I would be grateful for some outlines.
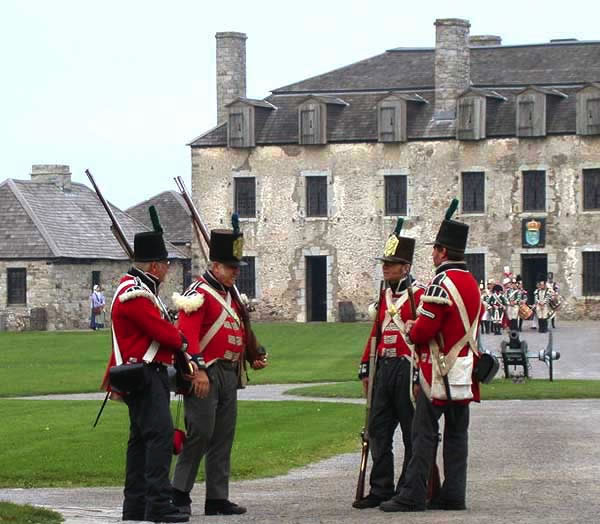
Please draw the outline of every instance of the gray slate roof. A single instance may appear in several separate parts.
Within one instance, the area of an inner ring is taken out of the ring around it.
[[[72,182],[70,191],[64,191],[56,184],[35,181],[8,179],[0,184],[0,259],[43,258],[63,258],[127,260],[126,255],[112,234],[110,228],[110,220],[94,191],[82,184]],[[112,209],[124,232],[127,239],[132,246],[135,233],[150,229],[111,204]],[[185,258],[184,254],[172,244],[167,244],[170,258]]]
[[[147,200],[127,209],[126,213],[151,229],[152,225],[148,210],[152,204],[156,207],[165,236],[171,243],[178,244],[192,243],[192,228],[190,215],[183,199],[179,193],[174,191],[165,191]]]
[[[377,141],[377,123],[376,104],[386,92],[397,92],[424,97],[430,104],[408,103],[407,126],[408,139],[435,138],[451,138],[456,134],[453,126],[433,122],[434,90],[434,49],[406,49],[398,48],[336,70],[276,89],[266,100],[278,108],[256,122],[255,136],[257,145],[266,144],[298,143],[298,105],[312,94],[335,96],[349,104],[344,107],[328,106],[327,142],[362,141]],[[487,99],[487,137],[515,136],[516,95],[530,85],[548,88],[556,88],[569,98],[548,97],[547,134],[576,133],[575,92],[585,84],[600,81],[600,42],[569,42],[516,46],[471,47],[471,79],[473,88],[492,90],[508,100]],[[227,144],[227,124],[223,123],[190,142],[191,147],[223,146]]]

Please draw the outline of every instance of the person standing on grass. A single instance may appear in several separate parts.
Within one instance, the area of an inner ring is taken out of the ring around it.
[[[103,314],[105,306],[105,299],[104,295],[101,290],[100,286],[97,284],[93,286],[93,291],[90,297],[91,314],[90,323],[90,329],[95,330],[105,327],[101,319],[101,315]]]
[[[410,274],[415,245],[415,239],[399,236],[403,219],[399,219],[395,230],[386,243],[383,257],[378,258],[383,264],[385,286],[380,295],[377,316],[363,354],[358,373],[366,393],[368,386],[370,346],[373,336],[377,341],[377,366],[373,387],[373,397],[368,435],[373,463],[370,475],[370,490],[367,496],[353,503],[353,508],[362,509],[377,507],[382,502],[390,499],[404,483],[406,468],[412,454],[411,431],[414,409],[411,399],[413,380],[414,347],[407,341],[404,331],[405,322],[414,318],[408,289],[412,288],[415,308],[424,292],[424,287],[416,284]],[[393,437],[398,424],[400,424],[404,446],[403,466],[396,485],[394,471]]]
[[[171,502],[171,489],[169,474],[172,456],[174,428],[169,407],[170,396],[167,365],[172,363],[174,352],[187,350],[187,342],[181,332],[169,322],[166,308],[158,296],[159,285],[166,279],[169,267],[168,255],[161,232],[154,231],[136,234],[134,238],[134,265],[120,280],[111,308],[113,336],[113,350],[102,386],[109,391],[109,368],[121,363],[145,363],[141,389],[121,395],[129,410],[130,431],[127,449],[123,511],[122,516],[123,520],[163,522],[188,522],[189,516],[181,513]]]
[[[468,233],[468,225],[450,219],[459,202],[454,199],[439,230],[433,246],[432,257],[437,272],[422,298],[416,321],[408,320],[405,324],[408,341],[415,344],[419,359],[419,377],[421,387],[417,397],[413,426],[413,454],[407,468],[405,481],[398,494],[380,505],[380,509],[387,512],[407,512],[424,511],[426,507],[427,485],[434,458],[433,453],[438,440],[439,418],[444,415],[443,457],[444,461],[444,482],[437,497],[429,502],[429,509],[465,510],[468,444],[469,402],[480,400],[479,385],[472,375],[477,361],[477,337],[482,306],[477,282],[466,268],[464,257]]]
[[[178,325],[188,339],[190,346],[189,351],[193,358],[204,363],[193,379],[194,387],[203,392],[200,397],[184,396],[185,418],[187,440],[177,461],[173,478],[173,503],[184,513],[191,515],[191,501],[190,493],[194,485],[201,460],[205,458],[205,472],[206,496],[204,509],[206,515],[230,515],[246,513],[246,508],[229,501],[229,487],[231,452],[235,430],[237,414],[237,392],[240,369],[246,337],[241,319],[241,309],[238,303],[232,299],[231,290],[235,283],[242,264],[243,236],[239,229],[211,231],[209,257],[211,262],[208,270],[186,290],[183,296],[175,295],[173,300],[179,311]],[[256,360],[250,364],[255,369],[266,367],[266,360]]]

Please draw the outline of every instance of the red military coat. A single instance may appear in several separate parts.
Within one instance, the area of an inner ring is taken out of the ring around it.
[[[400,357],[410,357],[412,353],[411,348],[407,343],[404,334],[404,324],[407,320],[414,319],[407,289],[405,285],[398,293],[393,293],[391,288],[384,289],[380,295],[377,319],[374,323],[361,360],[361,365],[369,362],[371,339],[380,334],[377,346],[377,357],[391,356]],[[413,282],[412,287],[415,305],[419,304],[420,299],[424,292],[424,287]],[[360,366],[366,371],[366,366]]]
[[[432,347],[436,343],[443,354],[448,355],[451,350],[463,337],[466,333],[457,302],[449,289],[454,288],[462,299],[468,319],[471,336],[476,339],[482,308],[480,291],[476,281],[463,263],[444,263],[438,267],[435,277],[428,286],[419,306],[417,320],[409,333],[410,340],[415,343],[419,359],[420,382],[424,391],[434,404],[443,404],[447,402],[443,381],[432,356]],[[452,366],[448,374],[453,401],[463,403],[480,400],[479,384],[473,377],[473,371],[478,357],[473,352],[468,343],[461,344],[456,361]]]
[[[214,279],[210,273],[206,273],[203,277],[194,282],[186,291],[183,296],[179,295],[174,297],[175,304],[179,310],[178,325],[188,340],[188,354],[193,355],[201,354],[206,365],[209,366],[217,360],[222,359],[233,361],[240,359],[245,343],[244,332],[238,304],[232,300],[230,293]],[[221,299],[214,297],[215,292]]]
[[[180,331],[168,320],[167,310],[156,295],[156,283],[144,273],[134,268],[120,280],[119,288],[113,300],[111,308],[112,329],[120,350],[122,362],[142,362],[145,353],[154,341],[159,344],[159,348],[152,361],[171,365],[173,361],[173,353],[181,348],[183,341]],[[102,385],[104,389],[108,389],[108,369],[117,364],[114,347],[105,373]]]

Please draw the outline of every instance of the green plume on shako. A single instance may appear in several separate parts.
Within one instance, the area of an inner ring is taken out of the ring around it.
[[[153,228],[155,232],[163,232],[163,229],[160,223],[158,213],[154,205],[150,206],[149,211]]]
[[[393,233],[397,236],[400,236],[400,233],[402,229],[404,220],[403,218],[399,217],[397,220],[397,222]]]
[[[453,198],[446,212],[445,216],[445,220],[451,220],[452,215],[454,214],[457,209],[459,204],[459,200],[457,198]]]
[[[238,213],[233,213],[231,217],[232,226],[234,235],[238,235],[240,232],[239,220],[239,216]]]

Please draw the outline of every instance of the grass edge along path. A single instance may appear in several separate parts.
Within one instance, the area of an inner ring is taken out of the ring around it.
[[[1,399],[0,404],[0,418],[3,422],[2,437],[3,451],[0,455],[0,487],[30,488],[35,487],[117,486],[123,485],[128,424],[127,407],[119,403],[109,403],[98,426],[93,430],[91,426],[100,404],[96,401],[58,401]],[[287,473],[293,469],[343,453],[360,450],[358,436],[363,417],[363,408],[357,405],[294,401],[274,402],[240,401],[238,405],[238,421],[232,456],[232,476],[234,480],[270,477]],[[197,481],[204,479],[202,469]],[[172,402],[173,413],[177,406]]]
[[[8,502],[0,501],[0,523],[14,523],[57,524],[64,522],[63,516],[54,511],[29,505],[21,505]]]
[[[531,379],[521,383],[514,383],[510,380],[504,379],[496,379],[491,384],[481,384],[482,400],[524,400],[565,399],[581,399],[600,398],[600,380],[559,379],[552,382],[544,379]],[[335,384],[295,388],[285,391],[284,394],[311,397],[334,398],[363,398],[362,387],[358,380],[347,382],[342,382]]]

